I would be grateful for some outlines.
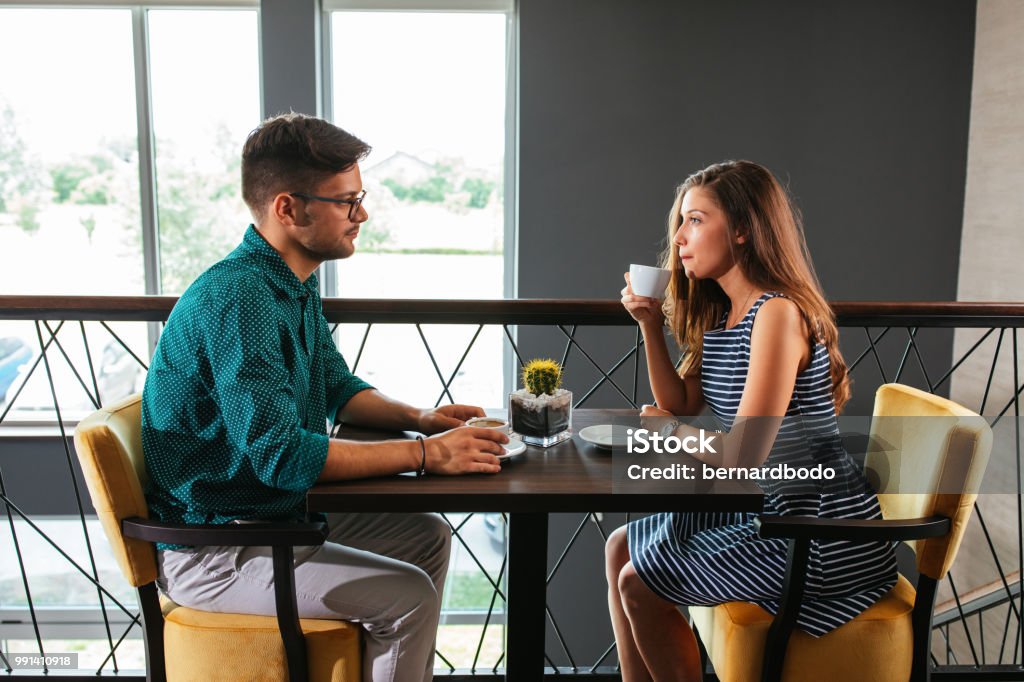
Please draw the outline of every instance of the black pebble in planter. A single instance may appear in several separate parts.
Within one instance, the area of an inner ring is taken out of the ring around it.
[[[544,447],[550,447],[571,437],[572,399],[571,391],[560,395],[556,405],[531,405],[533,400],[524,401],[522,397],[515,394],[509,395],[509,411],[511,428],[526,444]]]

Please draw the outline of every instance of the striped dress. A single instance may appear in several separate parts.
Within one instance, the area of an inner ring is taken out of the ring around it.
[[[731,601],[755,602],[772,614],[778,611],[787,558],[787,539],[761,539],[752,524],[755,514],[686,512],[656,514],[628,524],[629,555],[638,575],[660,597],[675,604],[708,606]],[[794,391],[775,444],[764,466],[788,462],[805,466],[810,462],[822,462],[838,471],[835,481],[813,493],[779,488],[778,482],[760,482],[765,492],[763,514],[862,519],[881,519],[877,498],[841,445],[832,396],[828,354],[823,344],[815,344],[809,366],[797,376]],[[812,541],[806,572],[806,588],[796,626],[817,637],[851,620],[886,593],[896,583],[897,571],[892,543],[853,543],[842,541]],[[746,380],[749,362],[751,332],[757,311],[765,301],[782,294],[771,292],[762,295],[734,328],[724,329],[725,316],[717,328],[703,336],[702,388],[705,400],[727,431],[732,426]]]

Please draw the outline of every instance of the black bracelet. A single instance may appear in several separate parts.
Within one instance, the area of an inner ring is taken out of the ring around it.
[[[416,438],[419,442],[421,449],[421,461],[419,469],[416,473],[417,477],[421,477],[425,475],[426,471],[426,453],[424,437],[421,435],[417,435]]]

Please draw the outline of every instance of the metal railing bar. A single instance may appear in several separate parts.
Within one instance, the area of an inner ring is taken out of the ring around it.
[[[45,656],[42,640],[31,592],[24,563],[24,559],[11,513],[13,505],[7,496],[3,473],[0,467],[0,494],[5,504],[9,526],[21,577],[26,596],[27,603],[40,656]]]
[[[596,513],[592,512],[591,511],[590,515],[597,528],[598,532],[602,539],[606,544],[608,537],[603,528],[601,520],[597,517]]]
[[[1016,605],[1013,601],[1013,595],[1009,584],[1006,579],[1005,573],[1003,569],[983,515],[981,510],[976,501],[974,508],[976,517],[980,524],[1002,584],[1010,608],[1017,617],[1020,618],[1020,613],[1017,609]]]
[[[450,661],[439,651],[435,649],[435,655],[441,658],[442,662],[449,667],[449,672],[451,673],[455,672],[456,669]]]
[[[137,621],[139,616],[126,607],[110,592],[92,577],[73,559],[62,549],[29,517],[7,496],[2,484],[2,472],[0,472],[0,498],[8,508],[8,514],[12,511],[24,521],[33,530],[55,550],[72,566],[80,572],[88,581],[104,591],[107,597],[122,610],[124,614]]]
[[[868,343],[868,348],[864,350],[860,356],[849,366],[850,373],[859,365],[862,360],[869,352],[873,355],[883,383],[887,383],[884,369],[877,351],[876,345],[887,333],[891,328],[886,327],[877,338],[872,339],[869,327],[864,327],[863,329],[867,337]]]
[[[89,400],[93,405],[95,409],[99,409],[100,405],[97,398],[92,393],[64,349],[61,343],[49,326],[47,321],[42,321],[43,325],[51,335],[57,349],[61,354],[85,393]]]
[[[358,351],[356,359],[352,371],[353,375],[357,371],[369,334],[374,323],[367,323]]]
[[[584,515],[583,519],[571,537],[568,543],[550,571],[545,581],[545,585],[549,585],[552,579],[569,551],[582,531],[589,519],[589,513]]]
[[[561,361],[561,366],[564,370],[567,364],[567,360],[571,349],[571,345],[577,330],[578,325],[572,325],[572,331],[566,344]]]
[[[935,384],[934,389],[938,389],[953,373],[957,369],[962,365],[985,340],[995,332],[995,327],[987,331],[953,366],[953,367],[944,374]]]
[[[98,585],[99,577],[91,542],[85,518],[83,505],[80,491],[64,424],[48,355],[44,355],[44,364],[48,380],[69,475],[71,480],[73,490],[87,552],[93,576]],[[100,602],[104,625],[109,645],[113,648],[113,640],[108,617],[101,592],[98,589],[97,594]],[[35,325],[40,349],[44,348],[42,333],[40,322],[36,321]],[[117,661],[114,657],[114,670],[117,671]],[[50,329],[46,321],[42,321],[42,325]],[[58,340],[57,347],[61,348]]]
[[[511,347],[517,358],[520,368],[522,368],[525,364],[517,346],[515,342],[512,337],[507,324],[503,324],[502,327]]]
[[[590,668],[589,672],[593,674],[596,670],[604,661],[616,647],[616,643],[613,641],[605,651],[599,658]]]
[[[435,402],[435,408],[439,405],[445,393],[450,387],[457,375],[466,358],[473,347],[484,326],[482,324],[477,326],[477,329],[449,378],[444,384],[445,389]]]
[[[616,299],[414,300],[377,299],[350,299],[329,297],[323,300],[324,312],[329,321],[410,323],[418,321],[499,324],[576,324],[613,326],[628,326],[636,324]],[[835,301],[830,303],[840,327],[908,325],[923,327],[1005,327],[1024,326],[1024,306],[1014,302],[913,302]],[[13,320],[28,319],[74,320],[165,321],[177,300],[174,296],[18,296],[0,296],[0,318]]]
[[[471,667],[471,671],[475,673],[486,634],[494,608],[497,597],[497,592],[492,592],[491,598],[487,613],[478,643]],[[498,576],[498,582],[500,583],[504,575],[507,564],[508,554],[506,549]]]
[[[1024,636],[1024,628],[1020,619],[1018,620],[1016,638],[1015,636],[1013,663],[1017,663],[1018,659],[1018,652],[1023,651],[1020,647],[1022,639]],[[1023,656],[1021,660],[1024,660]]]
[[[998,662],[1001,665],[1003,660],[1006,644],[1009,639],[1010,627],[1010,621],[1011,609],[1008,607],[1013,604],[1011,599],[1006,612],[1006,618],[1004,623],[1003,634],[1001,639]]]
[[[914,332],[908,327],[908,332],[910,333],[911,339],[906,345],[899,363],[893,382],[899,382],[903,371],[905,368],[907,360],[911,349],[912,339]]]
[[[13,406],[16,402],[22,391],[34,374],[38,366],[42,362],[43,354],[34,359],[32,366],[26,374],[25,378],[19,386],[13,397],[8,403],[2,414],[0,414],[0,423],[2,423]],[[56,331],[59,332],[64,323],[62,321],[58,326]],[[52,339],[47,343],[46,348],[52,343]]]
[[[139,357],[120,337],[107,323],[106,321],[100,321],[100,323],[111,335],[114,340],[144,369],[148,371],[148,365],[142,360]]]
[[[116,650],[122,643],[132,628],[138,624],[141,630],[141,625],[136,621],[134,621],[128,625],[119,638],[116,643],[112,644],[111,650],[101,663],[95,674],[100,676],[108,661],[112,660],[114,665],[114,673],[118,672],[116,657]]]
[[[496,662],[494,666],[491,670],[492,673],[496,674],[500,666],[503,661],[505,656],[505,652],[503,651]]]
[[[415,326],[418,332],[425,349],[432,364],[438,379],[444,387],[443,391],[443,395],[447,395],[450,402],[456,403],[448,387],[445,383],[444,377],[438,365],[428,342],[422,330],[422,325],[417,323]]]
[[[986,655],[984,637],[984,625],[982,619],[982,613],[979,611],[977,615],[979,634],[979,646],[981,653],[982,665],[986,665]]]
[[[996,415],[995,419],[991,422],[990,426],[993,428],[1010,409],[1010,408],[1015,406],[1022,392],[1024,392],[1024,385],[1019,385],[1013,395],[1001,411]]]
[[[483,566],[472,550],[461,536],[460,534],[455,533],[454,536],[466,550],[481,572],[505,603],[507,603],[507,599],[497,583],[492,579],[489,573]],[[450,528],[452,523],[444,517]]]
[[[565,655],[569,662],[573,672],[578,672],[578,668],[571,654],[558,625],[549,606],[545,603],[545,610],[547,617],[551,624],[557,639]]]
[[[601,373],[623,398],[634,407],[636,407],[635,403],[631,401],[629,397],[618,385],[600,366],[579,343],[568,334],[562,325],[557,325],[557,327],[569,340],[587,359],[599,373]]]
[[[102,401],[99,388],[89,343],[85,332],[84,321],[79,321],[79,325],[90,374],[94,388],[97,404],[102,405]]]
[[[997,365],[1003,337],[1006,330],[1001,328],[994,354],[981,404],[978,414],[984,414],[985,405],[986,405],[994,377],[995,370]]]
[[[0,650],[0,662],[2,662],[6,673],[10,673],[14,671],[8,659],[4,655],[2,650]]]
[[[1016,476],[1018,493],[1017,506],[1017,537],[1022,539],[1018,543],[1018,579],[1024,588],[1024,498],[1022,494],[1021,445],[1020,404],[1019,400],[1020,392],[1018,389],[1013,398],[1015,421]],[[1021,589],[1018,615],[1018,636],[1015,643],[1014,661],[1017,660],[1018,645],[1020,645],[1021,660],[1024,664],[1024,627],[1021,626],[1024,619],[1024,589]],[[1018,341],[1018,330],[1014,327],[1012,336],[1014,385],[1020,387]]]
[[[929,393],[935,393],[935,388],[931,382],[924,362],[914,336],[917,331],[915,327],[914,333],[909,333],[909,342],[911,345],[926,383]]]
[[[609,375],[614,374],[629,358],[632,355],[637,358],[638,354],[638,349],[632,348],[618,361],[607,371]],[[575,403],[574,408],[578,408],[595,392],[606,382],[607,378],[603,377],[597,381],[597,382],[580,400]],[[634,388],[633,407],[637,407],[635,400],[636,396],[635,386],[636,382],[636,377],[634,371]],[[643,346],[643,342],[641,342],[640,346]]]
[[[960,616],[960,621],[962,625],[971,653],[975,665],[980,665],[980,663],[973,639],[971,635],[968,620],[964,613],[962,605],[951,573],[947,573],[947,578],[953,595],[957,610]]]

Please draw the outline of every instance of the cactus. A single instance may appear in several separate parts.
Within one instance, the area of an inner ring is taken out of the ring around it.
[[[533,359],[523,367],[522,376],[524,386],[533,394],[537,396],[544,394],[553,395],[560,385],[562,374],[562,368],[559,363],[551,359]]]

